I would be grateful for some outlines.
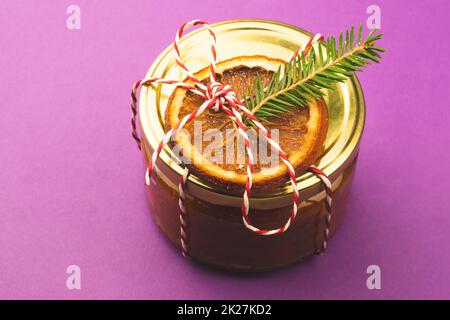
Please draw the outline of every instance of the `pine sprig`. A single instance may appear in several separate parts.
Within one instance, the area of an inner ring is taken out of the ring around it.
[[[248,89],[244,100],[246,105],[259,120],[266,121],[271,117],[276,117],[296,107],[304,107],[315,99],[319,101],[325,94],[325,89],[333,89],[336,82],[342,82],[353,76],[355,70],[359,72],[372,62],[379,63],[380,53],[386,50],[374,44],[381,38],[383,34],[376,34],[376,30],[372,31],[362,40],[362,24],[360,26],[355,40],[355,32],[353,27],[345,32],[340,34],[337,43],[335,37],[330,37],[324,42],[318,45],[316,50],[313,46],[308,56],[298,55],[284,66],[279,68],[273,75],[267,86],[264,87],[262,80],[258,78],[254,80],[252,85]]]

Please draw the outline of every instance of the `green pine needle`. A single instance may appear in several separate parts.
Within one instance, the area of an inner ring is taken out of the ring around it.
[[[328,38],[316,48],[312,47],[309,56],[299,55],[283,67],[279,68],[273,75],[268,85],[264,87],[261,79],[256,78],[253,83],[248,89],[244,100],[247,108],[261,121],[268,121],[268,118],[276,117],[296,107],[304,107],[312,101],[321,99],[325,94],[324,89],[333,89],[336,82],[343,82],[354,75],[355,70],[359,72],[372,62],[379,63],[381,53],[386,50],[374,44],[381,38],[383,34],[376,34],[376,30],[371,31],[362,41],[362,25],[360,25],[356,38],[353,26],[348,32],[340,33],[336,47],[336,39],[332,37]]]

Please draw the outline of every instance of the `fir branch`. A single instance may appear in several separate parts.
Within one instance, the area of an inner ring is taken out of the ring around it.
[[[355,42],[355,32],[353,27],[340,35],[336,47],[336,39],[332,36],[316,47],[312,47],[309,55],[299,55],[275,72],[266,88],[258,77],[248,89],[244,100],[247,107],[261,121],[266,121],[271,117],[276,117],[296,107],[304,107],[315,99],[319,101],[325,94],[325,89],[333,89],[336,82],[343,82],[354,75],[355,70],[359,72],[372,62],[378,63],[381,57],[379,53],[384,52],[383,48],[374,45],[381,38],[383,34],[376,34],[376,30],[371,31],[363,41],[362,34],[362,25],[360,25]]]

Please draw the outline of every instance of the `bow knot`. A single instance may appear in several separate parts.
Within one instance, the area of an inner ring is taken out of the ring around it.
[[[222,109],[223,105],[226,104],[227,99],[235,98],[235,93],[229,85],[225,85],[217,81],[213,81],[206,86],[205,95],[207,99],[208,103],[208,107],[216,112]]]

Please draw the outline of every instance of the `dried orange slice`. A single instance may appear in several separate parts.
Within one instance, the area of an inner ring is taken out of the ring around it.
[[[242,191],[247,177],[245,152],[243,148],[242,140],[237,133],[236,127],[228,116],[219,111],[207,110],[192,122],[188,123],[183,130],[179,132],[171,143],[185,159],[189,160],[187,166],[194,174],[217,187],[233,192]],[[274,129],[278,129],[278,140],[279,144],[291,162],[296,171],[297,176],[313,163],[322,153],[327,131],[328,115],[326,103],[322,100],[310,104],[306,107],[293,108],[289,112],[270,118],[263,124],[273,135]],[[273,74],[284,61],[263,56],[243,56],[221,62],[216,65],[218,81],[231,86],[239,99],[243,97],[253,80],[258,77],[265,83],[269,82]],[[253,145],[256,151],[253,179],[253,189],[257,192],[276,188],[286,183],[288,178],[286,166],[276,157],[275,165],[268,145],[265,152],[261,152],[265,147],[261,143],[262,136],[253,133]],[[201,97],[182,88],[176,88],[170,98],[166,111],[166,130],[170,129],[185,116],[201,105],[204,101]],[[205,84],[209,82],[209,68],[205,68],[194,75]],[[185,80],[186,83],[193,84],[191,80]],[[269,156],[263,158],[264,153]]]

